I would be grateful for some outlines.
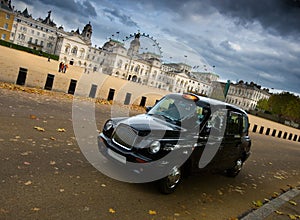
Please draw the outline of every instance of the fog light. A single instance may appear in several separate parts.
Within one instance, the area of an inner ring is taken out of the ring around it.
[[[150,153],[154,154],[158,152],[160,149],[160,142],[159,141],[155,141],[153,142],[152,142],[149,149]]]

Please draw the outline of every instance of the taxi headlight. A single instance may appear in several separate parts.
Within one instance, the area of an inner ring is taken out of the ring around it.
[[[106,131],[110,130],[113,126],[113,121],[112,120],[108,120],[105,124],[104,126],[104,130]]]
[[[157,153],[160,149],[161,145],[159,141],[154,141],[150,144],[149,151],[149,152],[153,154]]]

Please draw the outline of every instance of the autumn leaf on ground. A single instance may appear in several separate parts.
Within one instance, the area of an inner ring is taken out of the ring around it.
[[[156,211],[152,210],[149,210],[148,214],[149,212],[149,215],[156,215],[157,214]]]
[[[66,129],[62,128],[58,128],[57,131],[60,132],[66,132]]]
[[[23,164],[26,165],[30,165],[32,163],[28,162],[25,161]]]
[[[275,192],[274,192],[272,196],[272,198],[277,198],[279,195],[279,193]]]
[[[30,115],[30,119],[35,119],[38,118],[34,115]]]
[[[284,213],[280,211],[275,210],[277,211],[274,212],[279,215],[283,215]]]
[[[298,218],[294,215],[290,214],[288,214],[288,217],[293,220],[296,220]]]
[[[41,127],[36,126],[33,128],[39,131],[44,132],[45,130],[45,129]]]
[[[254,201],[252,202],[256,207],[260,207],[264,204],[259,200],[258,201]]]
[[[35,207],[30,210],[34,211],[39,211],[41,209],[39,208]]]
[[[55,165],[57,163],[54,161],[50,161],[50,165]]]
[[[56,138],[52,137],[49,138],[52,140],[56,140]]]
[[[26,185],[31,185],[33,183],[30,181],[28,181],[23,184],[25,185],[28,186]]]
[[[289,203],[295,206],[298,204],[294,201],[290,200]]]
[[[110,213],[114,214],[116,211],[114,209],[110,208],[109,211]]]

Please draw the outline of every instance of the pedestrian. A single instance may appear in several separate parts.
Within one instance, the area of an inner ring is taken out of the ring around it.
[[[48,56],[48,62],[50,62],[50,56]]]
[[[66,64],[64,64],[63,71],[65,73],[68,67],[68,65]]]
[[[63,68],[63,62],[60,62],[59,65],[59,70],[57,71],[62,72]]]

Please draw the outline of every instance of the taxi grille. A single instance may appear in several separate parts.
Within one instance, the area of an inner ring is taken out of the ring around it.
[[[117,144],[127,149],[132,149],[132,148],[135,144],[136,141],[138,137],[137,131],[136,131],[129,126],[122,124],[120,124],[116,129],[116,130],[113,135],[113,141]]]

